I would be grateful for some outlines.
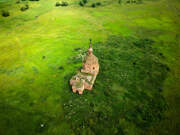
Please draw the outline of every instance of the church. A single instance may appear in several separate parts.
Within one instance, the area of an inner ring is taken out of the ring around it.
[[[96,77],[99,71],[99,66],[98,59],[93,53],[93,51],[91,41],[90,42],[90,43],[88,51],[88,55],[84,58],[83,62],[83,66],[81,70],[74,76],[72,77],[70,81],[70,85],[72,85],[72,90],[74,93],[78,92],[79,94],[83,94],[83,92],[85,89],[90,90],[92,90],[93,85],[96,79]]]

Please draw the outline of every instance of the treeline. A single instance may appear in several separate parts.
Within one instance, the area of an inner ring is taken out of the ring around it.
[[[78,4],[79,6],[84,7],[91,7],[93,8],[105,5],[104,3],[99,1],[95,2],[92,3],[91,1],[87,0],[80,0]],[[30,7],[28,2],[37,2],[41,0],[17,0],[16,3],[17,4],[23,3],[22,4],[24,5],[19,9],[24,12],[25,11],[29,9],[29,7]],[[143,3],[143,0],[117,0],[118,3],[121,4],[123,3],[128,4],[139,4]],[[66,1],[57,1],[55,4],[56,7],[60,7],[58,6],[65,7],[69,5],[70,4]],[[3,10],[2,9],[1,14],[3,17],[7,17],[10,16],[10,12],[7,10]],[[107,2],[109,3],[106,3],[106,5],[111,4],[111,2]]]
[[[143,3],[143,0],[118,0],[119,5],[120,4],[122,3],[133,4],[139,4]]]

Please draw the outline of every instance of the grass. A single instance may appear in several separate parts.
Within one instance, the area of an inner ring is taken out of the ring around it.
[[[180,3],[177,1],[163,0],[153,1],[147,0],[140,4],[119,4],[115,1],[107,0],[104,2],[100,0],[88,2],[85,7],[79,7],[79,0],[66,0],[70,4],[66,7],[55,7],[56,1],[50,0],[41,0],[37,2],[28,2],[29,9],[23,12],[19,10],[27,2],[22,2],[17,5],[15,0],[4,1],[0,0],[0,10],[7,10],[11,13],[9,17],[4,17],[0,16],[0,116],[0,134],[6,135],[11,134],[17,135],[22,134],[30,135],[35,134],[41,134],[45,135],[53,134],[57,135],[70,134],[127,134],[131,135],[136,134],[167,134],[176,135],[178,132],[179,96],[179,46],[179,11]],[[81,59],[74,59],[79,52],[75,48],[81,48],[84,52],[88,47],[89,38],[93,39],[94,50],[100,61],[100,72],[92,92],[85,91],[82,96],[72,93],[68,82],[71,77],[81,65]],[[95,2],[102,2],[101,6],[91,8],[90,5]],[[149,77],[145,75],[148,71]],[[142,45],[144,45],[151,45],[148,47]]]
[[[135,134],[142,134],[146,132],[146,130],[154,126],[158,122],[165,117],[163,113],[167,110],[167,104],[164,98],[161,94],[162,88],[162,84],[166,77],[169,69],[168,66],[162,63],[155,60],[156,56],[155,52],[152,48],[153,41],[146,39],[137,40],[132,37],[123,38],[118,36],[111,36],[107,42],[95,44],[95,53],[100,59],[101,70],[100,74],[97,79],[94,89],[90,95],[86,95],[81,99],[70,94],[66,100],[64,109],[66,113],[65,117],[71,123],[71,127],[75,132],[77,134],[81,134],[81,130],[85,130],[85,133],[94,134],[107,134],[107,135],[111,133],[116,134],[132,134],[130,130],[134,128],[137,130]],[[74,104],[74,102],[68,103],[69,99],[71,101],[78,100]],[[126,128],[126,123],[132,123],[127,126]],[[97,124],[99,127],[94,128]],[[77,104],[78,101],[81,105]],[[82,99],[85,103],[81,101]]]

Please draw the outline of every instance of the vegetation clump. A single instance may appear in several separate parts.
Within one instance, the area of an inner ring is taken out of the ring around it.
[[[9,11],[4,11],[3,9],[2,14],[2,16],[5,17],[11,16],[10,15]]]
[[[85,5],[88,1],[86,0],[82,0]]]
[[[64,1],[62,1],[61,4],[61,6],[68,6],[68,3]]]
[[[20,0],[16,1],[16,4],[19,4],[20,2]]]
[[[80,6],[85,6],[88,2],[88,0],[81,0],[79,3]]]
[[[94,8],[97,6],[101,6],[101,2],[95,2],[97,3],[92,3],[91,7]]]
[[[97,2],[96,5],[96,6],[100,6],[101,4],[101,2]]]
[[[96,7],[96,4],[94,3],[92,3],[91,7],[94,8]]]
[[[65,68],[63,66],[59,66],[58,68],[59,70],[63,70]]]
[[[68,6],[68,3],[64,1],[60,2],[56,2],[55,6]]]
[[[62,4],[60,2],[56,2],[55,6],[60,6]]]
[[[84,6],[84,4],[81,0],[79,3],[80,6]]]
[[[142,2],[142,0],[127,0],[126,3],[129,4],[134,4],[132,3],[141,4]],[[119,3],[123,2],[121,1],[123,0],[119,0]]]
[[[41,1],[39,0],[28,0],[31,1]]]
[[[27,11],[25,10],[29,9],[29,5],[27,3],[25,6],[21,7],[22,8],[19,10],[23,11]]]

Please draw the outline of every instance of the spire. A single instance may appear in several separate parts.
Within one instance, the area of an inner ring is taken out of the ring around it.
[[[89,48],[92,48],[92,44],[91,43],[92,39],[89,39],[90,43],[89,44]]]
[[[89,42],[90,40],[89,46],[88,53],[90,56],[93,52],[91,41],[92,41],[90,38]]]

